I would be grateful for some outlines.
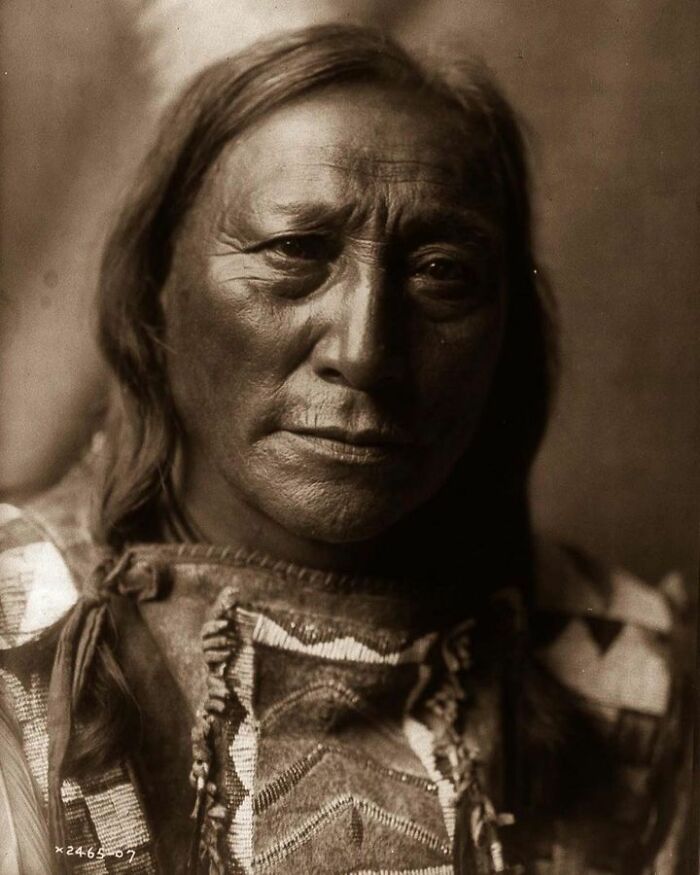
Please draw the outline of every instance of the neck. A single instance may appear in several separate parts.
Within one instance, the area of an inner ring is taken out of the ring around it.
[[[360,576],[419,580],[462,579],[466,583],[464,595],[466,599],[478,598],[496,583],[514,577],[519,579],[530,572],[529,522],[525,500],[498,503],[497,507],[478,506],[470,512],[461,493],[452,495],[447,488],[384,534],[371,540],[347,543],[330,543],[296,535],[250,504],[219,477],[203,472],[189,472],[185,478],[181,468],[175,474],[175,499],[191,533],[182,539],[259,552],[286,562],[327,571]]]
[[[291,563],[323,570],[358,575],[371,575],[379,572],[379,564],[386,565],[383,538],[350,543],[329,543],[298,535],[283,527],[232,490],[219,477],[203,478],[191,471],[186,478],[180,472],[176,478],[175,492],[179,511],[184,520],[184,529],[192,540],[260,552]]]

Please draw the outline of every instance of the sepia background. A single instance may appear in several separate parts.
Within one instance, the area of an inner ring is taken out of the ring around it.
[[[563,371],[558,406],[533,479],[533,502],[538,527],[582,545],[654,582],[672,568],[697,581],[700,508],[700,211],[698,153],[700,126],[700,16],[696,0],[422,0],[333,2],[325,0],[5,0],[0,8],[1,113],[0,491],[7,495],[29,495],[59,476],[87,438],[104,394],[106,377],[92,338],[92,302],[101,245],[119,200],[152,133],[160,107],[196,69],[271,30],[320,21],[349,19],[382,23],[407,43],[442,52],[475,52],[488,62],[527,122],[535,176],[539,253],[558,298],[563,336]]]

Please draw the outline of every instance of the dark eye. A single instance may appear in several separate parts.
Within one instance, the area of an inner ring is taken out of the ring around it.
[[[435,282],[464,282],[468,277],[469,273],[464,262],[456,258],[442,257],[434,257],[424,261],[422,264],[418,265],[415,271],[416,275]]]
[[[408,262],[408,288],[426,308],[437,308],[441,314],[465,313],[482,306],[492,298],[492,294],[497,288],[497,273],[491,270],[489,258],[484,250],[466,246],[460,247],[445,244],[429,246],[412,254]]]
[[[329,241],[321,235],[309,234],[302,235],[291,235],[275,239],[267,247],[269,251],[290,261],[321,261],[330,258],[330,248]]]

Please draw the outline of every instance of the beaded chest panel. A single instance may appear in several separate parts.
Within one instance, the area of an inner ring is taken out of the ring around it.
[[[429,733],[409,715],[409,707],[426,679],[421,667],[434,635],[410,641],[384,633],[367,634],[285,611],[259,613],[237,605],[235,590],[225,590],[204,633],[205,658],[209,666],[208,695],[196,725],[193,776],[197,782],[202,854],[227,872],[308,873],[335,871],[379,871],[451,872],[451,844],[454,828],[454,794],[436,769]]]

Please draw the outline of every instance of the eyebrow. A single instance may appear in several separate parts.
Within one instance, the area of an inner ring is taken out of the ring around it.
[[[498,226],[493,215],[486,211],[452,204],[444,207],[433,205],[419,207],[414,215],[398,220],[402,235],[410,237],[419,235],[424,236],[426,232],[451,237],[474,233],[490,237],[498,236]],[[301,227],[340,226],[352,215],[354,208],[350,203],[337,205],[319,201],[289,201],[269,203],[268,208],[273,215],[291,219]]]
[[[353,208],[350,204],[335,205],[320,201],[316,202],[302,201],[281,202],[281,203],[274,202],[267,205],[270,213],[277,216],[293,219],[301,225],[310,225],[341,224],[353,213]]]
[[[485,210],[454,205],[444,208],[433,206],[423,208],[420,212],[406,220],[402,231],[407,237],[423,235],[427,232],[446,237],[457,237],[467,234],[494,238],[499,235],[499,228],[494,216]]]

